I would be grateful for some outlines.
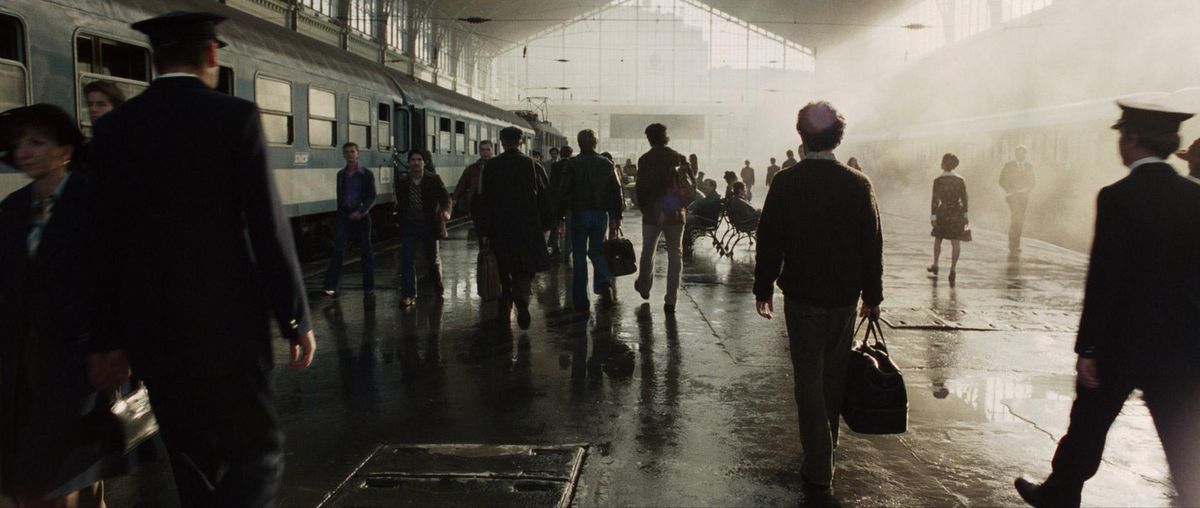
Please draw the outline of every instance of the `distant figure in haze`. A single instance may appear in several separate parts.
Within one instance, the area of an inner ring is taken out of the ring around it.
[[[624,165],[623,170],[624,175],[629,176],[636,177],[638,165],[636,167],[628,157]]]
[[[93,124],[103,116],[126,101],[125,95],[113,82],[98,80],[91,82],[84,86],[83,91],[85,95],[90,120]]]
[[[1197,138],[1190,146],[1188,149],[1179,151],[1176,155],[1188,162],[1189,174],[1192,178],[1200,178],[1200,138]]]
[[[520,148],[524,140],[520,129],[513,125],[500,130],[500,139],[504,152],[487,162],[482,177],[479,214],[477,218],[481,245],[492,247],[499,268],[502,290],[499,304],[497,320],[506,329],[509,325],[514,304],[518,314],[518,326],[523,330],[528,329],[531,323],[530,304],[533,279],[536,273],[547,270],[550,266],[544,234],[553,219],[553,206],[549,189],[549,178],[541,164],[521,153]]]
[[[1200,182],[1181,176],[1164,160],[1180,146],[1179,124],[1194,115],[1165,111],[1156,106],[1118,102],[1124,112],[1113,128],[1120,130],[1119,153],[1130,174],[1099,192],[1094,237],[1080,323],[1074,350],[1077,354],[1076,398],[1070,411],[1070,423],[1053,456],[1051,475],[1040,485],[1019,477],[1014,484],[1021,497],[1032,506],[1079,506],[1083,484],[1095,475],[1101,463],[1107,432],[1133,391],[1138,388],[1156,427],[1178,496],[1174,503],[1180,506],[1200,506],[1200,402],[1200,291],[1200,264],[1195,261],[1200,248]]]
[[[756,180],[754,168],[751,167],[749,159],[744,161],[744,166],[740,171],[741,180],[744,184],[746,189],[746,199],[751,201],[753,194],[753,187]]]
[[[333,297],[339,294],[342,278],[344,252],[351,237],[356,237],[359,243],[362,269],[362,287],[365,294],[370,295],[374,290],[374,279],[375,261],[373,251],[373,229],[371,216],[369,212],[376,200],[375,178],[373,173],[359,163],[359,148],[357,144],[350,142],[343,144],[343,155],[346,165],[336,173],[335,195],[337,206],[333,249],[324,280],[324,292],[326,296]]]
[[[754,289],[758,314],[771,320],[776,281],[785,296],[784,312],[794,372],[794,382],[803,457],[800,473],[809,500],[830,502],[839,425],[848,358],[853,340],[856,302],[863,300],[859,316],[877,320],[882,296],[883,243],[876,200],[869,178],[837,162],[833,151],[842,141],[846,123],[841,114],[828,102],[812,102],[799,110],[796,127],[810,153],[794,170],[779,173],[768,192],[758,226]]]
[[[723,176],[723,180],[725,181],[727,185],[726,190],[724,194],[724,199],[727,201],[733,197],[734,193],[733,186],[738,180],[736,173],[732,171],[726,171]]]
[[[693,153],[688,156],[688,160],[692,178],[698,182],[702,181],[698,179],[699,171],[698,159],[697,155]]]
[[[943,240],[950,239],[952,248],[952,262],[948,279],[951,287],[956,286],[956,269],[960,254],[960,241],[970,241],[968,226],[968,199],[965,180],[953,171],[959,166],[959,159],[953,154],[948,153],[943,156],[941,167],[944,172],[933,181],[930,219],[932,227],[931,235],[935,237],[933,263],[927,270],[936,280],[939,270],[938,264]]]
[[[776,158],[772,157],[770,159],[770,164],[767,170],[765,184],[768,188],[771,185],[776,175],[781,169],[776,163]]]
[[[862,170],[856,157],[850,157],[847,162],[847,166],[852,168],[861,172]]]
[[[727,212],[729,217],[730,223],[739,229],[749,230],[756,226],[761,213],[750,204],[748,195],[746,189],[746,185],[742,182],[735,182],[733,185],[733,195],[727,204]]]
[[[786,150],[786,157],[785,161],[781,164],[781,169],[787,169],[795,165],[798,161],[796,160],[794,152],[791,150]]]
[[[1035,186],[1035,176],[1031,164],[1026,161],[1027,149],[1024,145],[1019,145],[1015,151],[1015,159],[1005,164],[1000,176],[999,183],[1006,193],[1006,200],[1010,208],[1009,247],[1010,256],[1016,257],[1021,251],[1020,246],[1024,222],[1031,192]]]
[[[643,216],[643,245],[635,288],[644,299],[649,300],[653,281],[655,252],[659,237],[665,235],[668,258],[667,285],[664,301],[664,312],[674,314],[682,270],[682,238],[685,225],[687,208],[694,199],[694,185],[687,170],[687,161],[682,155],[667,146],[669,139],[665,125],[653,123],[644,130],[651,148],[639,158],[636,182],[636,192]]]

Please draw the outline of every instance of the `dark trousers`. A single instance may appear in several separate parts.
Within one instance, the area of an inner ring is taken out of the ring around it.
[[[575,308],[586,307],[590,304],[587,294],[588,278],[587,258],[592,261],[594,276],[594,289],[598,294],[604,287],[612,284],[606,257],[603,251],[603,244],[609,220],[607,211],[602,210],[584,210],[573,213],[571,238],[573,246],[574,258],[572,268],[572,297]]]
[[[1076,386],[1077,395],[1070,412],[1070,422],[1067,432],[1059,442],[1052,463],[1052,474],[1046,483],[1054,494],[1077,504],[1083,483],[1095,475],[1100,465],[1108,431],[1131,393],[1138,386],[1130,376],[1115,369],[1102,370],[1100,387],[1095,389]],[[1200,438],[1195,429],[1200,420],[1200,381],[1157,380],[1140,384],[1146,404],[1151,414],[1161,441],[1182,506],[1200,506]]]
[[[501,293],[498,310],[500,319],[506,322],[509,318],[514,304],[519,308],[525,308],[529,306],[532,294],[532,281],[535,273],[527,272],[518,272],[508,273],[500,271]]]
[[[338,210],[333,249],[324,284],[324,289],[334,291],[340,291],[345,250],[348,242],[352,236],[358,239],[362,265],[363,287],[364,291],[374,291],[374,277],[375,263],[372,237],[373,233],[371,216],[368,214],[356,221],[350,219],[350,212]]]
[[[1011,194],[1006,199],[1010,208],[1009,247],[1010,252],[1015,252],[1020,249],[1021,240],[1023,233],[1023,227],[1029,201],[1029,196],[1027,193]]]
[[[422,248],[428,264],[428,274],[425,282],[433,287],[437,291],[441,291],[440,264],[438,257],[437,243],[429,230],[429,223],[425,219],[411,220],[405,219],[402,238],[401,259],[401,267],[400,271],[402,296],[416,297],[417,293],[416,270],[416,256],[418,247]]]
[[[279,490],[283,469],[283,435],[280,429],[268,374],[252,367],[242,372],[164,375],[145,380],[162,437],[167,448],[181,503],[183,507],[273,507]]]
[[[852,346],[855,306],[832,308],[810,306],[793,299],[786,299],[784,310],[794,372],[795,396],[798,408],[800,437],[804,455],[800,473],[809,482],[820,485],[831,485],[834,473],[834,451],[837,447],[840,417],[849,352]]]

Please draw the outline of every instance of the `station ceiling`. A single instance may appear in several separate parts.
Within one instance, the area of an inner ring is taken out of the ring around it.
[[[809,47],[818,48],[834,45],[859,31],[878,24],[914,0],[694,0],[718,9],[740,19],[759,26],[792,41]],[[503,49],[518,45],[544,31],[596,13],[612,4],[613,0],[427,0],[430,17],[459,21],[460,26],[495,42]],[[479,23],[463,21],[472,18],[483,18],[490,21]]]

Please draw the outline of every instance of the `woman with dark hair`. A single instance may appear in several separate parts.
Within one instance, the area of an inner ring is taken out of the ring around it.
[[[691,175],[698,183],[702,180],[697,179],[699,170],[698,159],[697,155],[693,153],[688,156],[688,160],[690,167]]]
[[[727,187],[725,193],[725,200],[728,202],[734,195],[734,184],[738,182],[737,174],[733,171],[726,171],[723,176],[723,179],[727,182]]]
[[[934,180],[932,195],[930,220],[933,229],[931,235],[935,237],[934,248],[934,263],[926,270],[936,279],[939,269],[938,264],[943,239],[950,239],[952,247],[952,263],[949,275],[949,282],[952,288],[956,285],[956,269],[960,254],[960,242],[971,240],[968,217],[968,199],[965,180],[954,172],[959,164],[958,158],[954,154],[948,153],[943,156],[942,165],[943,173]]]
[[[125,102],[126,98],[124,94],[113,82],[98,80],[89,83],[83,87],[91,123],[93,124],[100,118]]]
[[[97,422],[110,400],[93,386],[119,386],[125,379],[89,379],[87,367],[94,313],[97,233],[92,186],[87,176],[71,173],[82,137],[68,113],[49,104],[37,104],[0,115],[7,161],[34,181],[0,201],[0,302],[0,385],[7,388],[0,395],[0,491],[16,499],[19,505],[56,506],[104,506],[102,480],[129,471],[118,442],[105,438]]]

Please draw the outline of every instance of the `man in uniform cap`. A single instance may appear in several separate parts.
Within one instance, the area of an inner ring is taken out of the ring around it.
[[[282,439],[269,376],[273,356],[269,318],[274,317],[284,338],[290,341],[292,370],[309,366],[316,348],[292,235],[267,163],[259,112],[253,103],[216,92],[219,41],[215,28],[225,17],[204,12],[174,12],[131,25],[149,36],[159,77],[141,94],[98,121],[92,146],[105,245],[102,288],[106,293],[96,340],[101,346],[89,361],[94,383],[103,390],[117,385],[129,371],[124,354],[139,377],[144,379],[169,453],[181,503],[185,506],[267,506],[275,503],[282,471]]]
[[[509,323],[514,303],[518,312],[518,324],[521,329],[528,329],[531,322],[530,312],[531,286],[534,275],[551,267],[544,235],[551,225],[553,212],[547,173],[541,164],[519,152],[524,136],[520,129],[510,126],[501,130],[499,136],[504,152],[488,161],[482,174],[479,214],[473,216],[480,235],[481,244],[491,246],[496,258],[501,277],[502,292],[498,312],[498,321],[505,326]]]
[[[1099,192],[1095,235],[1075,351],[1078,355],[1076,397],[1070,412],[1070,424],[1054,455],[1051,474],[1042,485],[1017,478],[1015,485],[1020,495],[1032,506],[1079,506],[1083,483],[1095,474],[1101,461],[1107,431],[1134,389],[1141,389],[1163,446],[1182,506],[1200,506],[1200,438],[1195,429],[1200,420],[1200,331],[1200,264],[1195,263],[1195,253],[1200,251],[1200,183],[1180,175],[1164,160],[1180,146],[1179,124],[1192,116],[1152,105],[1118,102],[1124,114],[1113,128],[1120,131],[1119,152],[1132,173]]]

